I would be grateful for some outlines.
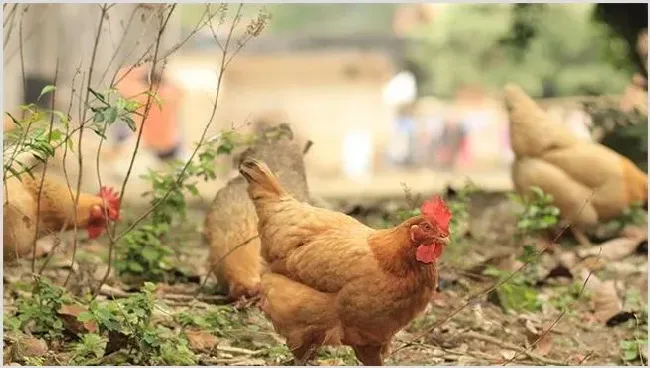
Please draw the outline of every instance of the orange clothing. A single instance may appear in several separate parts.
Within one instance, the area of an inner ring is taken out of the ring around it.
[[[149,112],[143,128],[142,137],[145,146],[158,152],[166,152],[175,148],[180,142],[180,133],[177,120],[182,96],[181,90],[173,85],[163,80],[157,90],[157,94],[161,107],[152,96]],[[137,112],[144,114],[148,96],[145,92],[148,88],[148,84],[146,80],[147,69],[140,67],[134,69],[123,79],[118,83],[117,88],[121,95],[125,98],[133,98],[143,106]],[[140,130],[142,126],[142,116],[131,116]],[[121,71],[120,75],[127,71],[128,67]],[[155,84],[153,90],[156,91]]]

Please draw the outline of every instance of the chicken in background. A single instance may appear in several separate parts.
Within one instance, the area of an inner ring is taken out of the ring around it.
[[[599,222],[619,216],[630,204],[647,201],[647,175],[637,167],[630,160],[601,144],[582,141],[575,137],[568,128],[551,120],[545,112],[518,86],[510,84],[505,87],[505,100],[509,115],[510,125],[510,138],[512,149],[516,157],[512,166],[512,176],[516,191],[521,195],[525,195],[533,185],[554,196],[554,204],[560,209],[562,218],[571,225],[571,230],[578,242],[584,245],[590,244],[585,232],[593,229]]]
[[[246,192],[247,183],[243,177],[237,176],[218,191],[205,220],[204,233],[210,248],[209,267],[214,269],[220,286],[227,290],[228,296],[233,299],[255,296],[259,291],[260,275],[263,265],[260,255],[260,240],[256,237],[258,220],[255,209]],[[294,140],[292,131],[288,125],[282,123],[276,127],[260,125],[263,130],[254,145],[242,153],[237,159],[236,166],[245,158],[250,157],[261,159],[268,163],[278,175],[280,181],[294,197],[301,201],[307,201],[309,196],[304,164],[301,149]]]
[[[91,177],[87,172],[82,177],[82,187],[75,218],[74,199],[76,195],[76,185],[79,173],[76,155],[90,153],[87,148],[82,148],[83,153],[68,151],[67,160],[63,160],[64,150],[60,146],[53,157],[49,159],[40,198],[40,208],[38,204],[40,186],[45,166],[34,158],[30,152],[24,152],[17,155],[11,165],[19,173],[23,173],[18,177],[8,174],[3,194],[4,218],[3,251],[5,263],[29,255],[36,240],[49,234],[74,228],[75,222],[78,228],[87,230],[89,238],[97,238],[105,228],[106,219],[114,221],[118,219],[120,206],[119,197],[113,189],[106,186],[99,188],[96,175]],[[5,117],[5,133],[12,130],[17,126],[10,120]],[[91,166],[95,168],[95,160],[86,159],[83,171],[88,172]],[[100,192],[96,195],[84,193],[84,189],[94,188]],[[64,163],[67,170],[69,186],[64,177]],[[25,172],[23,167],[30,168],[31,175]],[[37,217],[39,222],[37,234],[36,223]],[[71,138],[77,140],[78,132]],[[106,155],[110,156],[112,152],[108,149]],[[91,136],[94,132],[86,132]],[[5,156],[5,160],[11,159]]]
[[[248,193],[254,204],[259,220],[258,230],[261,238],[261,253],[270,270],[263,274],[260,289],[262,297],[261,308],[272,322],[276,331],[285,338],[297,364],[302,365],[315,356],[316,350],[323,345],[350,345],[358,358],[364,365],[382,365],[384,355],[388,352],[392,337],[425,309],[433,295],[437,282],[436,262],[448,243],[451,214],[444,202],[438,197],[425,202],[421,208],[422,215],[411,218],[392,229],[375,230],[342,213],[313,207],[296,199],[287,191],[265,163],[250,158],[243,161],[239,170],[249,184]]]
[[[31,254],[32,248],[36,240],[46,235],[63,230],[73,229],[76,223],[77,229],[86,229],[89,238],[93,239],[99,237],[105,228],[107,219],[115,222],[119,217],[119,197],[111,188],[103,187],[97,195],[93,195],[85,193],[80,194],[75,216],[75,202],[76,192],[70,189],[62,180],[46,174],[41,191],[39,190],[41,182],[41,173],[35,173],[33,178],[27,174],[7,179],[4,192],[3,243],[4,262],[13,261]],[[39,205],[39,191],[41,192]]]

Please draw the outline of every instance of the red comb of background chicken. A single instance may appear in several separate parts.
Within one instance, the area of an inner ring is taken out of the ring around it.
[[[119,194],[114,189],[110,187],[105,186],[101,188],[101,189],[98,195],[102,197],[105,201],[107,205],[108,215],[109,219],[113,221],[117,220],[119,217],[120,203],[119,198]]]
[[[443,231],[448,233],[449,229],[449,225],[452,215],[449,209],[446,205],[443,199],[439,196],[435,196],[435,197],[429,200],[425,201],[421,207],[421,212],[424,217],[435,224]]]

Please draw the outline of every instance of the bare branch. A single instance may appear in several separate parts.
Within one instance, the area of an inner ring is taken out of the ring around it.
[[[31,269],[32,273],[35,273],[36,252],[37,246],[37,242],[39,235],[39,228],[40,222],[42,193],[48,166],[49,158],[48,156],[44,163],[40,182],[38,190],[37,201],[37,205],[34,234],[34,240],[32,246],[32,252]],[[56,87],[58,78],[59,68],[59,58],[56,59],[55,71],[53,83],[55,87]],[[48,140],[51,140],[54,122],[54,114],[51,114],[48,133]],[[52,100],[51,105],[53,111],[56,101],[56,88],[52,91]]]
[[[78,226],[77,221],[77,216],[79,200],[81,192],[81,185],[83,174],[83,156],[81,153],[83,135],[84,131],[82,123],[82,128],[79,132],[78,147],[79,152],[78,157],[79,174],[77,179],[76,190],[76,194],[74,202],[73,213],[74,220],[73,225],[73,230],[75,235],[73,239],[73,250],[70,270],[63,285],[66,286],[70,278],[76,258]],[[106,3],[101,7],[100,18],[95,38],[93,45],[88,75],[88,79],[84,103],[80,104],[80,108],[84,106],[82,113],[80,114],[82,122],[85,121],[88,109],[84,107],[87,105],[90,97],[90,90],[92,83],[93,73],[98,49],[103,26],[109,7]]]

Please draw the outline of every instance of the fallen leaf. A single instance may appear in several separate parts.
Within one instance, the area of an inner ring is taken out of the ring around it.
[[[218,342],[217,338],[213,335],[207,332],[203,331],[199,329],[186,329],[184,332],[187,338],[191,348],[196,351],[202,352],[206,352],[211,351],[216,347]]]
[[[90,332],[93,333],[97,331],[97,326],[95,322],[91,321],[80,322],[77,317],[82,313],[88,311],[88,309],[82,306],[78,305],[74,305],[62,304],[62,305],[58,312],[59,317],[63,320],[65,328],[69,331],[77,335]]]
[[[597,246],[579,249],[576,252],[580,258],[586,258],[590,256],[597,256],[600,254],[601,259],[613,261],[622,259],[635,252],[636,249],[642,239],[636,238],[622,237],[624,238],[619,238],[608,241]]]
[[[610,318],[622,311],[622,303],[617,294],[614,281],[610,280],[604,282],[593,292],[592,301],[594,308],[594,315],[597,320],[602,323],[606,323]]]
[[[537,344],[535,350],[536,353],[542,356],[545,356],[552,350],[553,342],[552,334],[548,333],[542,337]]]
[[[524,325],[526,329],[526,336],[527,340],[530,345],[535,344],[534,351],[539,355],[545,356],[551,351],[553,343],[551,332],[545,333],[550,327],[550,323],[542,324],[532,315],[528,316],[522,316],[524,319]]]

